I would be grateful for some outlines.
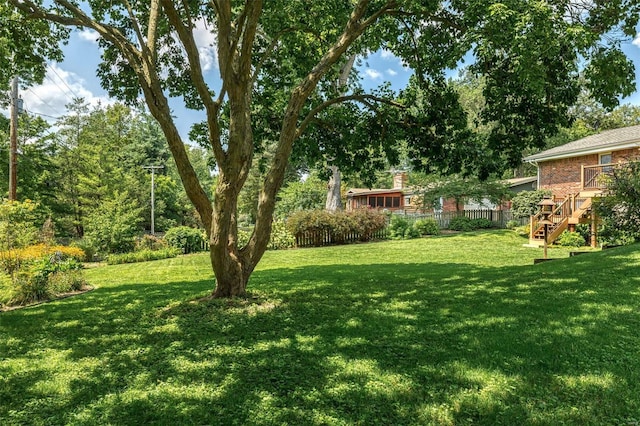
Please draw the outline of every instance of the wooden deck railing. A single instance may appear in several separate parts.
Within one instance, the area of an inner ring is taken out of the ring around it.
[[[582,166],[582,171],[581,175],[582,179],[582,188],[586,190],[597,190],[606,188],[610,179],[610,175],[613,169],[617,165],[613,164],[600,164],[602,165]]]

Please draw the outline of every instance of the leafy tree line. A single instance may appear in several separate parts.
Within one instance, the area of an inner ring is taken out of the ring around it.
[[[187,197],[161,131],[154,119],[140,108],[131,108],[121,104],[91,107],[79,98],[68,106],[68,112],[52,126],[39,117],[24,113],[19,120],[19,175],[18,200],[31,200],[39,204],[40,218],[52,217],[57,237],[72,239],[89,237],[107,252],[123,252],[131,247],[120,246],[118,235],[132,236],[150,229],[150,172],[143,166],[154,165],[162,166],[155,175],[155,229],[161,232],[178,225],[198,226],[200,222],[197,213]],[[193,163],[197,166],[197,173],[208,189],[212,190],[214,181],[206,154],[199,148],[185,147]],[[0,140],[0,163],[8,164],[8,139],[4,123]],[[7,193],[7,167],[0,169],[0,192]]]

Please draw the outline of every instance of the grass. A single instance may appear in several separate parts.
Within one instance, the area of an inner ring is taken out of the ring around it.
[[[250,282],[251,298],[226,301],[200,299],[213,289],[207,255],[192,255],[154,262],[100,267],[86,271],[88,281],[99,288],[81,296],[0,314],[0,424],[73,424],[192,424],[319,425],[424,424],[637,425],[640,421],[640,249],[638,245],[567,258],[569,249],[552,248],[549,255],[564,259],[533,265],[542,250],[520,247],[524,240],[505,230],[411,240],[314,249],[268,252]]]

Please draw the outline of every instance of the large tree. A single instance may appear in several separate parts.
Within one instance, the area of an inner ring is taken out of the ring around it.
[[[195,206],[210,237],[211,261],[216,279],[215,297],[244,295],[249,277],[267,248],[277,194],[285,174],[290,155],[311,122],[331,106],[350,101],[369,106],[388,104],[390,100],[353,88],[330,90],[348,57],[387,48],[415,71],[417,89],[400,97],[407,117],[397,120],[407,128],[406,137],[416,155],[428,158],[420,165],[454,171],[463,167],[472,168],[474,160],[500,155],[515,161],[526,146],[541,146],[546,137],[567,121],[567,109],[575,100],[579,90],[578,67],[582,62],[593,95],[606,104],[616,103],[616,95],[633,91],[633,67],[621,52],[614,36],[634,36],[638,15],[637,1],[595,2],[556,0],[449,0],[445,1],[403,0],[235,0],[185,1],[155,0],[74,1],[8,0],[26,19],[37,22],[48,21],[64,27],[94,29],[99,35],[104,57],[97,74],[112,95],[133,103],[141,93],[163,131],[189,197]],[[252,165],[254,151],[263,141],[254,139],[254,114],[266,107],[279,129],[268,138],[277,144],[260,191],[255,230],[245,247],[237,246],[237,200]],[[206,111],[206,134],[219,174],[213,200],[207,195],[191,165],[173,118],[168,96],[181,94],[187,106]],[[478,141],[463,130],[467,123],[454,91],[445,83],[444,70],[456,67],[469,51],[475,57],[474,72],[485,76],[483,121],[496,123],[487,138]],[[198,27],[214,34],[222,87],[215,93],[205,77],[194,33]],[[495,165],[484,161],[483,174]]]

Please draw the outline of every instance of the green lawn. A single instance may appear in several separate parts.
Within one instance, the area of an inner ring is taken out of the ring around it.
[[[99,288],[80,296],[0,314],[0,424],[56,425],[61,424],[332,425],[517,424],[634,425],[640,424],[640,245],[625,247],[568,258],[566,249],[550,249],[550,256],[564,259],[533,265],[542,250],[521,247],[524,240],[505,230],[412,240],[267,253],[250,284],[251,299],[228,301],[194,301],[213,290],[207,255],[193,255],[162,261],[87,269],[87,279]]]

